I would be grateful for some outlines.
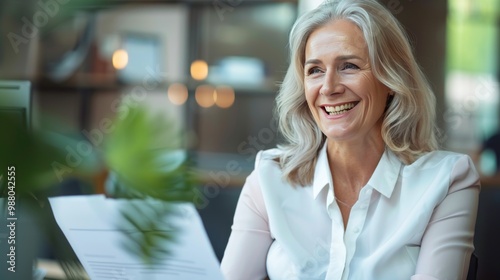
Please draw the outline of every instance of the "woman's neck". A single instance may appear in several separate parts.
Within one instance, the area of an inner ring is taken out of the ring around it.
[[[327,145],[328,158],[334,185],[340,185],[349,187],[352,190],[358,192],[369,181],[385,150],[385,145],[381,137],[373,139],[363,139],[362,141],[354,142],[337,142],[326,140],[329,141]]]

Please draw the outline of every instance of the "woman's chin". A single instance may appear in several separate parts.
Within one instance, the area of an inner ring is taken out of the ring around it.
[[[329,129],[331,130],[323,131],[323,132],[329,141],[338,142],[343,142],[348,141],[352,139],[355,139],[355,133],[347,129]]]

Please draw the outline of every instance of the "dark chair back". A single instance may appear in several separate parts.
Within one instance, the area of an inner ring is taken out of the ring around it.
[[[473,253],[471,256],[469,268],[467,278],[467,280],[476,280],[478,268],[478,257]]]

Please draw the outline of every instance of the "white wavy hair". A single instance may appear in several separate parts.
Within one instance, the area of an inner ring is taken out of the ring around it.
[[[304,88],[304,71],[305,49],[308,38],[313,31],[334,20],[343,19],[353,22],[361,29],[368,48],[370,62],[374,76],[394,93],[394,97],[386,111],[382,127],[382,137],[387,147],[391,150],[406,164],[410,164],[423,154],[438,148],[435,120],[435,97],[413,54],[408,38],[403,28],[390,11],[375,0],[338,0],[324,3],[317,8],[301,16],[294,25],[289,37],[290,57],[290,64],[277,96],[275,112],[278,118],[279,130],[286,142],[278,147],[283,151],[278,160],[282,169],[284,179],[294,185],[306,186],[312,183],[317,155],[326,138],[314,120],[306,102]]]

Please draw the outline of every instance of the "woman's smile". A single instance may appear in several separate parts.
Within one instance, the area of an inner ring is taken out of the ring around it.
[[[357,101],[353,102],[340,103],[329,105],[325,104],[320,106],[325,112],[327,116],[326,117],[331,119],[338,118],[342,117],[354,108],[359,102],[360,101]]]

